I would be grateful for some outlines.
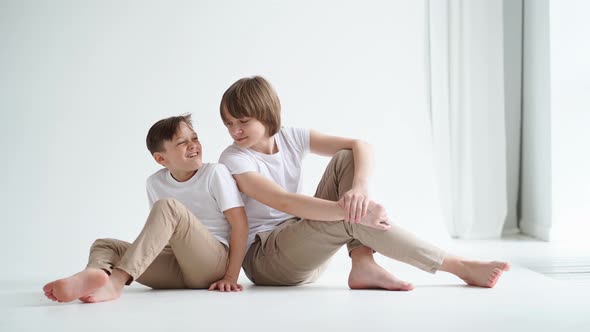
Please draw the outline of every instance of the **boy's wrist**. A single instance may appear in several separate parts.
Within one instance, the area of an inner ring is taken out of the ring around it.
[[[360,180],[358,180],[353,182],[351,190],[352,189],[354,189],[364,191],[368,191],[368,181]]]
[[[233,275],[234,274],[228,274],[226,273],[223,278],[224,279],[229,280],[235,282],[237,282],[238,277]]]

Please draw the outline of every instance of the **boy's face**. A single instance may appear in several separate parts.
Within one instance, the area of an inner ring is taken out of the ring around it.
[[[256,119],[251,117],[243,117],[238,119],[231,116],[225,109],[223,112],[225,121],[224,125],[226,126],[230,135],[236,144],[243,148],[249,148],[254,146],[268,137],[266,134],[266,128],[263,123]]]
[[[189,172],[193,172],[199,169],[202,165],[202,147],[194,130],[188,126],[185,122],[181,122],[172,140],[164,142],[164,151],[154,153],[154,157],[158,163],[169,169],[172,173]]]

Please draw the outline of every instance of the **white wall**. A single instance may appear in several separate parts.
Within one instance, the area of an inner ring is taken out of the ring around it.
[[[551,165],[552,159],[550,146],[552,137],[551,126],[550,92],[549,13],[548,0],[525,0],[524,5],[523,84],[522,149],[522,167],[521,176],[520,227],[524,233],[548,240],[552,220],[551,175]]]
[[[524,101],[522,221],[521,226],[524,232],[543,239],[564,242],[575,246],[587,243],[587,235],[590,230],[590,155],[588,151],[590,116],[590,102],[587,97],[590,90],[590,45],[586,37],[590,29],[586,13],[590,10],[590,4],[585,1],[525,1]]]
[[[0,250],[5,271],[0,279],[46,279],[77,271],[85,265],[89,246],[96,237],[111,237],[133,240],[148,213],[143,180],[158,168],[145,149],[144,138],[149,126],[160,118],[191,111],[204,146],[204,160],[213,162],[230,141],[218,116],[218,104],[224,89],[241,76],[259,74],[266,76],[276,87],[283,103],[285,125],[315,128],[330,133],[364,138],[374,144],[377,155],[374,196],[381,199],[400,224],[427,236],[444,234],[433,181],[430,139],[426,105],[424,34],[424,3],[420,1],[311,1],[182,1],[153,3],[144,1],[4,1],[0,13],[0,136],[5,154],[0,175],[2,222]],[[328,159],[308,158],[305,176],[305,191],[311,194]]]
[[[517,222],[517,207],[519,191],[521,98],[522,1],[438,1],[429,1],[432,98],[432,117],[438,176],[440,183],[443,212],[450,234],[462,238],[483,238],[498,237],[502,234],[518,233]]]
[[[549,7],[550,11],[551,91],[552,160],[553,166],[552,188],[553,192],[553,219],[552,238],[558,241],[566,241],[570,243],[588,243],[587,236],[590,231],[590,102],[588,96],[590,89],[590,43],[587,36],[590,31],[590,22],[588,18],[590,2],[580,0],[568,0],[566,1],[550,1]]]

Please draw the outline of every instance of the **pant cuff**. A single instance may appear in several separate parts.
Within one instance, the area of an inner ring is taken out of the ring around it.
[[[118,269],[126,273],[130,276],[128,280],[127,280],[125,284],[126,286],[130,285],[133,281],[137,279],[136,273],[134,273],[129,269],[125,267],[117,265],[112,269]]]
[[[363,247],[365,247],[365,245],[364,245],[358,241],[355,241],[347,243],[348,254],[350,258],[351,254],[351,252],[356,249]],[[373,253],[376,253],[376,251],[372,249],[371,249]]]

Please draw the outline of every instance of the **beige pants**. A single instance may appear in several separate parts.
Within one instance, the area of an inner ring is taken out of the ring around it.
[[[164,199],[156,202],[153,207],[143,229],[133,244],[115,239],[97,239],[91,247],[88,266],[105,270],[109,275],[115,267],[128,273],[133,278],[127,284],[134,280],[140,283],[153,288],[208,288],[210,284],[222,278],[226,271],[229,252],[227,246],[219,242],[207,229],[186,207],[176,200],[172,199]]]
[[[323,271],[327,262],[344,244],[348,245],[349,252],[358,247],[364,245],[390,258],[407,263],[431,273],[435,273],[442,263],[445,253],[438,248],[417,238],[410,233],[394,225],[390,230],[385,231],[342,221],[329,222],[308,220],[291,219],[282,223],[275,230],[258,233],[255,241],[249,249],[245,258],[243,266],[246,274],[251,281],[259,285],[295,285],[313,282]],[[351,188],[354,172],[352,151],[340,151],[331,160],[316,191],[315,197],[336,201]]]

